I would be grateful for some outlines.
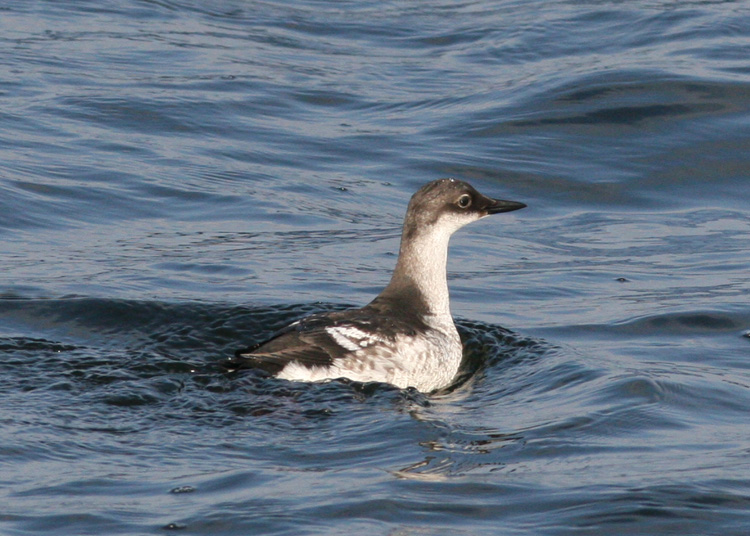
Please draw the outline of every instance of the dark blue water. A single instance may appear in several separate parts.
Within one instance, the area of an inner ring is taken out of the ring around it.
[[[308,2],[71,0],[4,2],[0,15],[0,534],[261,534],[746,535],[750,529],[750,5],[746,2],[488,2]],[[431,395],[384,386],[344,383],[296,384],[252,374],[227,375],[217,366],[221,359],[305,313],[366,303],[385,285],[394,266],[401,220],[409,197],[421,184],[444,175],[463,178],[488,195],[524,201],[530,208],[471,225],[454,236],[449,264],[452,307],[465,343],[465,364],[456,389]]]

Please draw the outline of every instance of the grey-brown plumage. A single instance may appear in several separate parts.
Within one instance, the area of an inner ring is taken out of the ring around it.
[[[236,352],[235,358],[226,362],[227,369],[261,368],[281,378],[300,381],[312,381],[344,377],[358,381],[380,381],[402,387],[413,387],[426,392],[450,385],[458,370],[462,355],[462,346],[450,313],[446,268],[449,237],[460,227],[491,214],[517,210],[527,206],[522,203],[492,199],[481,194],[467,183],[453,179],[441,179],[426,184],[412,196],[406,212],[398,260],[389,284],[370,304],[358,309],[311,315],[286,327],[264,342]]]

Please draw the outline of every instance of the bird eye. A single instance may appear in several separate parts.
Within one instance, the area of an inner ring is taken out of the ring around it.
[[[458,206],[462,208],[466,208],[470,206],[471,202],[471,198],[469,194],[464,194],[459,198],[457,202]]]

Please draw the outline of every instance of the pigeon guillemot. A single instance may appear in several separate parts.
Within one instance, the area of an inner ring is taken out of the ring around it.
[[[389,284],[370,304],[358,309],[314,314],[292,323],[266,341],[235,353],[235,357],[224,362],[227,369],[260,368],[280,378],[296,381],[312,381],[341,378],[362,382],[378,381],[404,388],[411,387],[426,392],[449,386],[455,377],[462,359],[462,345],[450,312],[446,270],[449,237],[462,226],[489,215],[526,208],[524,203],[487,198],[467,183],[453,179],[441,179],[426,184],[411,197],[405,217],[398,260]]]

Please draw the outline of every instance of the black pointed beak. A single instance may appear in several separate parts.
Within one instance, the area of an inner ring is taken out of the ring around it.
[[[487,198],[488,204],[487,202],[486,210],[488,214],[494,214],[515,211],[527,207],[527,205],[523,203],[512,201],[495,199]]]

